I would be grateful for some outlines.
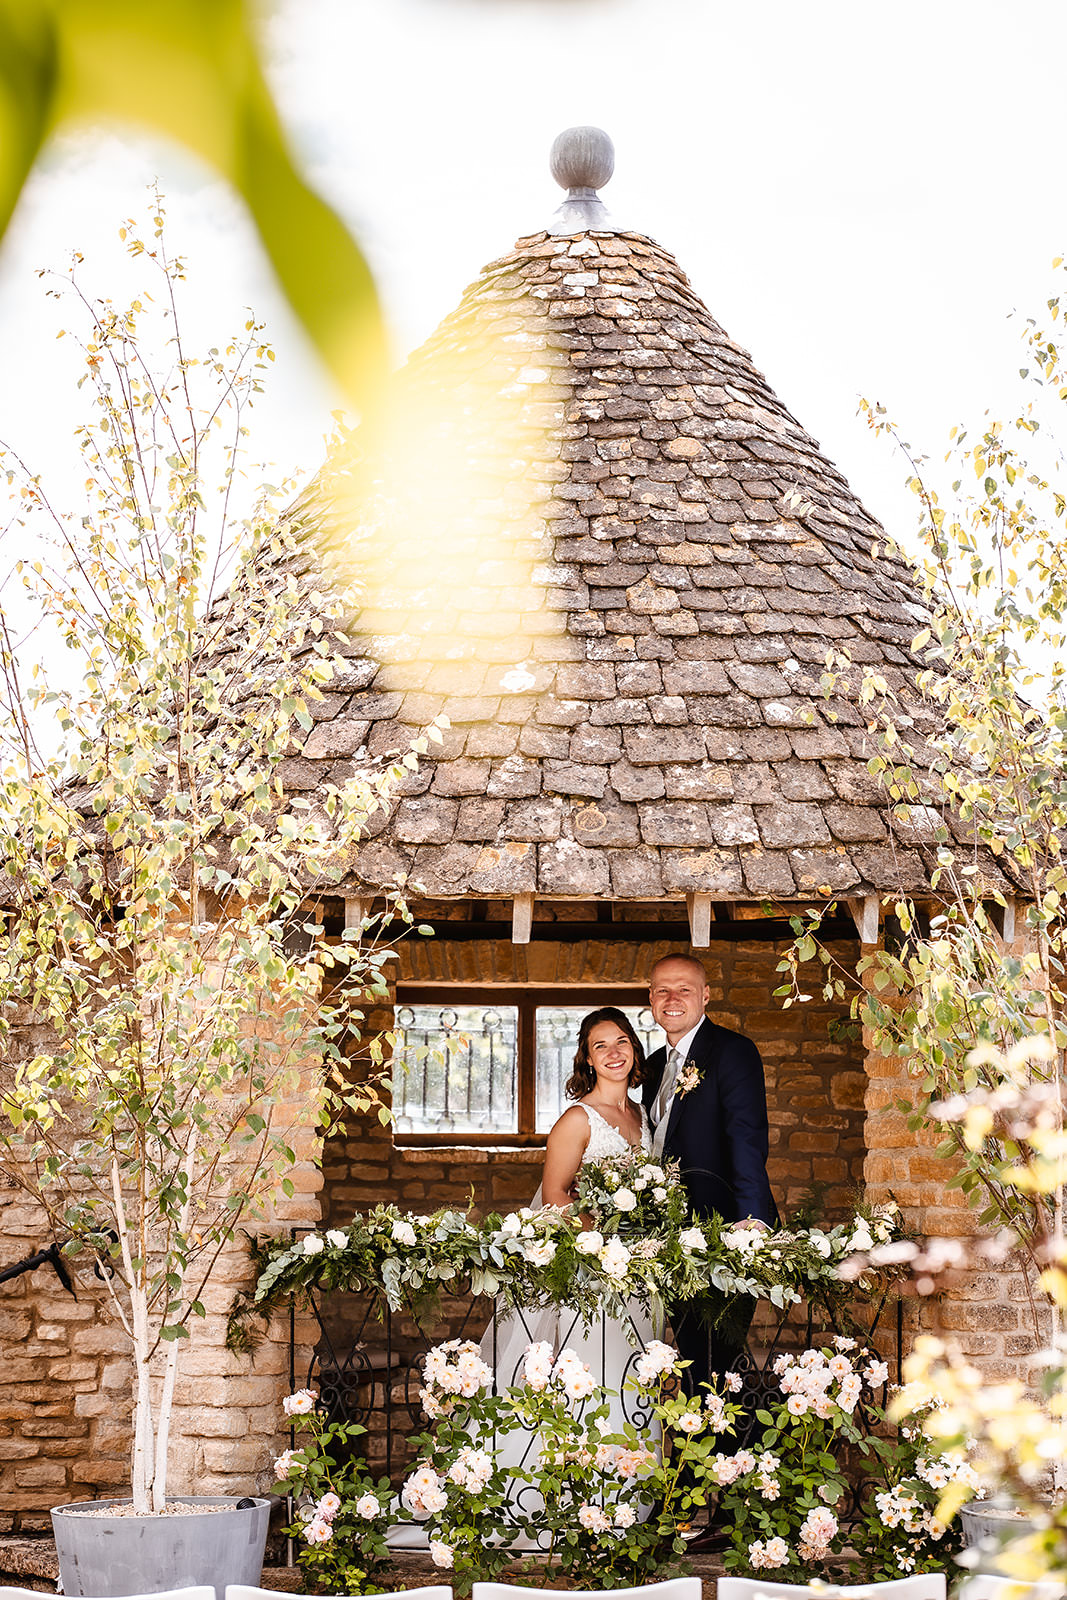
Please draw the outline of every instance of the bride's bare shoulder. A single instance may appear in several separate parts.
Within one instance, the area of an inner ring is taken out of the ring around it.
[[[587,1139],[589,1131],[589,1118],[582,1103],[576,1102],[563,1111],[550,1131],[549,1138],[562,1138],[569,1141],[580,1138]]]

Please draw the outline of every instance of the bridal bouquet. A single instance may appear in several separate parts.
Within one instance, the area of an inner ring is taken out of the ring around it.
[[[640,1151],[583,1164],[576,1179],[577,1200],[576,1208],[582,1215],[591,1217],[594,1227],[604,1233],[620,1232],[657,1236],[676,1231],[684,1226],[688,1213],[688,1204],[677,1161],[663,1163]]]

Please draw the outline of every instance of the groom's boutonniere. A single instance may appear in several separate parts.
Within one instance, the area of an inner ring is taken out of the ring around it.
[[[682,1098],[700,1083],[700,1071],[695,1061],[689,1060],[685,1064],[678,1076],[675,1088],[675,1098]]]

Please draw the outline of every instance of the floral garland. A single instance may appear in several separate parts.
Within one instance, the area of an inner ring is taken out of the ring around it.
[[[528,1307],[565,1303],[587,1318],[621,1313],[626,1302],[636,1300],[655,1313],[663,1306],[719,1296],[767,1298],[779,1309],[819,1295],[841,1299],[849,1292],[840,1269],[851,1257],[901,1237],[896,1205],[861,1208],[851,1220],[828,1229],[801,1227],[762,1231],[725,1223],[716,1216],[693,1225],[668,1198],[654,1227],[633,1228],[629,1217],[639,1208],[616,1209],[620,1188],[632,1197],[632,1186],[605,1182],[601,1188],[614,1192],[616,1210],[603,1205],[583,1215],[548,1207],[477,1217],[450,1208],[423,1215],[403,1212],[393,1205],[380,1205],[343,1227],[308,1234],[294,1242],[272,1241],[257,1256],[261,1268],[249,1308],[265,1315],[284,1299],[318,1288],[380,1293],[393,1311],[406,1304],[417,1308],[450,1287]],[[858,1281],[868,1288],[876,1276],[872,1271]]]

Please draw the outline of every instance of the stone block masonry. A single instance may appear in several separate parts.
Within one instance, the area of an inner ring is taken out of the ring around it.
[[[47,1531],[49,1507],[70,1501],[126,1495],[129,1491],[133,1371],[127,1337],[116,1321],[103,1284],[78,1257],[70,1265],[76,1293],[68,1295],[49,1266],[5,1283],[0,1290],[0,1533]],[[226,1318],[236,1286],[247,1282],[250,1264],[241,1238],[225,1248],[203,1298],[207,1316],[193,1320],[176,1383],[168,1485],[170,1493],[246,1494],[271,1488],[273,1458],[288,1440],[279,1402],[290,1389],[289,1318],[279,1315],[252,1359],[225,1350]],[[13,1187],[0,1188],[0,1267],[10,1266],[51,1241],[46,1218]],[[321,1174],[315,1148],[308,1146],[293,1173],[294,1193],[263,1226],[282,1229],[319,1221]],[[306,1373],[317,1331],[308,1317],[297,1317],[295,1346],[298,1365]]]

